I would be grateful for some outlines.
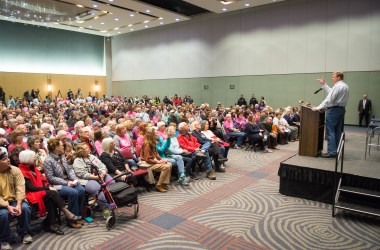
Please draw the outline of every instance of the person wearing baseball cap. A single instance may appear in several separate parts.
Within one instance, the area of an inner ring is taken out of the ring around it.
[[[9,242],[11,238],[11,232],[10,223],[15,216],[18,220],[18,230],[24,244],[28,244],[34,241],[33,240],[29,233],[30,231],[31,209],[29,205],[25,201],[25,180],[20,170],[16,166],[11,166],[10,161],[6,152],[2,150],[0,152],[0,186],[1,184],[0,193],[0,235],[1,249],[11,249]]]

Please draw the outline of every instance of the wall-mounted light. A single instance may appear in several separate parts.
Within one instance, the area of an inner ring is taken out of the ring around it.
[[[98,77],[95,77],[95,83],[94,88],[95,92],[95,96],[98,100],[99,96],[99,92],[100,88],[98,82]]]
[[[47,89],[48,95],[51,99],[52,97],[52,88],[51,79],[51,75],[47,75]]]

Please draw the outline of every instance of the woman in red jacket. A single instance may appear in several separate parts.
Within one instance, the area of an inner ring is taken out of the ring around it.
[[[60,235],[64,234],[57,223],[57,208],[61,210],[66,216],[66,221],[77,221],[81,219],[80,217],[73,214],[65,207],[65,203],[58,193],[57,188],[47,186],[48,183],[46,179],[35,166],[36,155],[34,151],[30,150],[24,150],[19,154],[20,163],[18,167],[21,171],[25,179],[26,197],[28,201],[31,205],[37,205],[39,214],[41,216],[46,216],[45,220],[42,222],[45,231]]]

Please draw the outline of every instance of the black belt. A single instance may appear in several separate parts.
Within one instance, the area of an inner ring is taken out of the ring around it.
[[[329,109],[334,109],[338,108],[345,109],[345,107],[343,106],[334,106],[326,108]]]

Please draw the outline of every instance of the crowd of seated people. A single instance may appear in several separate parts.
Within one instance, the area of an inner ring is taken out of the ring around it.
[[[98,194],[101,179],[106,181],[125,171],[135,174],[138,181],[130,184],[135,186],[139,183],[152,184],[158,192],[168,192],[172,175],[178,180],[178,184],[185,187],[198,179],[197,173],[199,168],[206,172],[206,178],[214,181],[217,177],[216,172],[223,173],[227,171],[225,167],[228,160],[230,148],[239,149],[251,145],[256,145],[264,152],[272,153],[272,149],[279,149],[278,145],[297,140],[301,120],[297,107],[274,110],[265,103],[264,98],[259,102],[255,99],[246,104],[227,107],[220,103],[213,110],[208,103],[197,106],[189,96],[182,98],[176,95],[172,98],[165,97],[161,103],[159,98],[138,97],[82,98],[79,94],[74,98],[59,99],[36,103],[36,101],[5,104],[0,103],[0,240],[3,249],[10,249],[9,241],[10,233],[9,220],[16,216],[19,221],[18,231],[26,244],[33,240],[29,234],[30,226],[31,207],[37,210],[40,216],[48,215],[44,220],[43,226],[46,231],[60,235],[64,233],[58,224],[54,211],[61,210],[66,215],[68,227],[81,228],[84,223],[82,217],[86,193],[90,196],[98,195],[102,200],[102,193]],[[114,181],[130,181],[124,176]],[[91,168],[96,168],[99,174],[94,174]]]

